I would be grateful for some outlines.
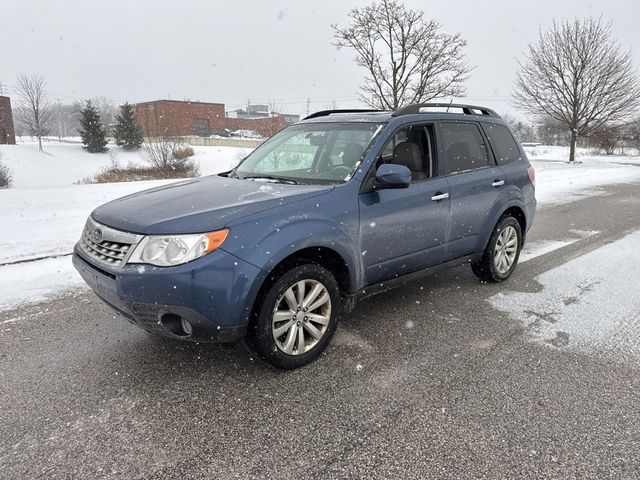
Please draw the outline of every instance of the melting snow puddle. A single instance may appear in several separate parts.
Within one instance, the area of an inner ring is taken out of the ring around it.
[[[640,232],[635,232],[619,240],[574,259],[535,278],[543,287],[543,291],[537,293],[507,292],[490,297],[489,302],[496,308],[506,312],[530,327],[537,341],[559,348],[572,348],[582,351],[603,353],[616,357],[640,359],[640,297],[637,293],[640,278],[639,257],[637,247],[640,243]]]

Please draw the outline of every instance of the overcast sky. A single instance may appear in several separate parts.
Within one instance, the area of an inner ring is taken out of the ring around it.
[[[149,0],[67,1],[0,0],[0,80],[10,94],[17,72],[40,73],[47,79],[52,98],[66,103],[93,96],[110,96],[115,102],[151,100],[161,98],[186,99],[226,103],[229,109],[247,104],[275,101],[286,112],[305,113],[307,97],[311,99],[311,110],[330,107],[334,100],[339,107],[359,106],[356,94],[365,72],[354,64],[351,52],[333,48],[331,23],[346,24],[349,9],[370,2],[354,0],[282,0],[188,1]],[[530,41],[535,40],[539,28],[547,28],[554,19],[601,15],[613,24],[613,33],[625,47],[633,49],[636,64],[640,63],[640,0],[610,0],[595,2],[580,0],[421,0],[405,1],[408,7],[424,10],[426,17],[436,19],[447,32],[460,32],[469,42],[466,52],[469,62],[476,67],[467,85],[467,101],[493,107],[500,112],[511,112],[510,95],[518,58]]]

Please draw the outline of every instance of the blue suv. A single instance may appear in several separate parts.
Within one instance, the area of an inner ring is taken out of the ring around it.
[[[392,288],[443,268],[468,263],[481,281],[504,282],[513,272],[536,208],[534,170],[504,121],[491,109],[466,105],[417,104],[391,112],[359,110],[320,111],[283,130],[259,146],[234,169],[225,173],[166,185],[109,202],[93,211],[75,248],[73,264],[98,296],[135,324],[153,333],[200,342],[229,342],[243,339],[262,359],[279,368],[295,368],[314,360],[329,343],[339,320],[367,296]]]

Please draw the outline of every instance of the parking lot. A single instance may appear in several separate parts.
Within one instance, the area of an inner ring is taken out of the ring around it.
[[[628,255],[620,265],[627,265],[621,282],[590,260],[589,252],[611,249],[640,229],[640,197],[637,184],[608,187],[603,194],[539,210],[528,245],[559,243],[564,246],[528,258],[505,285],[480,284],[466,265],[368,300],[341,325],[329,349],[317,362],[296,371],[276,371],[251,358],[241,345],[223,346],[197,345],[152,337],[112,313],[92,294],[83,289],[50,301],[0,313],[0,470],[2,478],[417,478],[638,478],[640,474],[640,372],[640,318],[633,306],[638,292],[633,265],[640,268],[640,254]],[[581,334],[581,320],[611,327],[597,338]],[[574,268],[571,284],[551,284],[565,268]],[[606,297],[597,309],[589,310],[591,294]],[[543,305],[527,295],[547,295]],[[582,285],[584,294],[563,294]]]

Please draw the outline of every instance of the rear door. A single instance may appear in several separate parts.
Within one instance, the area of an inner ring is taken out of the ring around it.
[[[396,132],[385,146],[364,183],[359,197],[360,209],[360,234],[361,252],[366,284],[373,284],[427,267],[444,261],[447,229],[450,205],[448,185],[444,177],[438,174],[435,159],[435,128],[433,124],[419,124],[401,128]],[[382,163],[394,163],[394,149],[405,141],[419,144],[422,155],[422,168],[407,165],[413,173],[412,183],[408,188],[375,190],[371,188],[375,169]]]
[[[482,124],[482,128],[484,132],[489,140],[498,164],[506,176],[506,183],[511,186],[511,197],[515,196],[522,199],[525,204],[535,201],[535,189],[529,176],[528,169],[530,165],[525,153],[518,144],[507,127],[502,125],[487,122]]]
[[[481,243],[487,228],[493,228],[493,225],[487,225],[493,221],[492,216],[497,204],[502,201],[502,193],[505,188],[505,174],[496,164],[486,139],[477,122],[443,122],[438,125],[439,160],[446,172],[446,178],[449,184],[451,201],[451,216],[449,225],[446,258],[453,259],[481,251],[485,247]]]

